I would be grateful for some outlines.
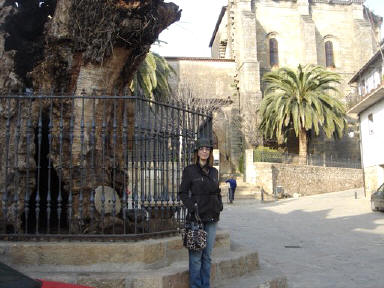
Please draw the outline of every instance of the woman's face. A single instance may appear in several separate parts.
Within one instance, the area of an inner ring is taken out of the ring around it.
[[[198,151],[198,155],[201,160],[206,161],[209,157],[211,149],[208,147],[200,147]]]

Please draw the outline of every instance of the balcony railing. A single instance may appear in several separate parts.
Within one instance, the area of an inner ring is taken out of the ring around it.
[[[355,91],[354,91],[348,94],[345,99],[346,99],[346,106],[347,110],[348,110],[353,107],[364,99],[368,97],[374,93],[380,88],[383,87],[383,83],[379,85],[374,89],[371,89],[368,93],[366,92],[359,94],[356,88]]]

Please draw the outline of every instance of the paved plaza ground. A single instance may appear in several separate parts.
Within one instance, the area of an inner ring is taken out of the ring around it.
[[[283,272],[288,278],[289,287],[298,288],[337,288],[342,287],[355,288],[380,288],[384,286],[384,213],[371,211],[369,199],[364,198],[363,190],[359,189],[277,201],[263,204],[255,200],[240,200],[231,205],[226,204],[219,224],[220,228],[230,231],[232,241],[258,251],[261,262],[266,264],[275,266]],[[357,199],[354,198],[357,191]]]

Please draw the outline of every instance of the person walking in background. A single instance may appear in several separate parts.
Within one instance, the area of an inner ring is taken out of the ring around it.
[[[229,189],[229,199],[230,203],[233,203],[234,199],[235,192],[237,185],[236,179],[235,179],[233,175],[232,174],[231,178],[225,181],[227,184],[228,182],[230,186]]]
[[[203,227],[207,234],[207,246],[201,251],[195,251],[189,250],[189,278],[190,288],[210,288],[211,254],[215,241],[217,224],[219,220],[220,213],[223,209],[219,186],[218,170],[212,166],[213,164],[212,145],[210,140],[205,138],[198,140],[195,148],[194,159],[194,164],[188,166],[184,168],[179,192],[180,198],[190,214],[198,211],[199,216],[203,223]],[[198,206],[195,212],[195,205]]]

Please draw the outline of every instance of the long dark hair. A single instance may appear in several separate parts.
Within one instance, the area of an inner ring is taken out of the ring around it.
[[[208,158],[207,161],[208,166],[211,167],[213,166],[213,149],[210,149],[210,153]],[[194,152],[193,163],[198,164],[199,164],[199,161],[198,150],[195,150]]]

